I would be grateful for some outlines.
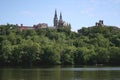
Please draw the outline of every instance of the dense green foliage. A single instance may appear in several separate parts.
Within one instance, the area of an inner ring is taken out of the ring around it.
[[[74,32],[73,33],[70,29],[70,25],[69,27],[63,27],[56,29],[51,29],[47,28],[35,30],[29,30],[19,31],[18,26],[14,25],[6,24],[8,25],[1,25],[0,28],[0,65],[24,65],[28,66],[33,65],[37,65],[56,64],[62,64],[67,65],[71,64],[82,65],[86,65],[103,64],[120,65],[120,29],[116,27],[110,26],[100,27],[96,27],[96,26],[85,28],[84,26],[82,29],[78,30],[78,33]]]

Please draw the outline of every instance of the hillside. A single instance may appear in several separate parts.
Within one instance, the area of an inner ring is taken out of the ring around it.
[[[19,31],[18,27],[16,25],[12,25],[8,24],[9,25],[1,25],[0,28],[0,65],[10,65],[16,66],[20,65],[25,66],[35,65],[58,64],[66,65],[70,64],[81,65],[88,65],[103,64],[116,65],[120,65],[120,28],[112,26],[108,26],[102,27],[95,26],[86,28],[84,26],[83,28],[78,30],[78,33],[73,32],[71,31],[69,26],[56,29],[51,29],[47,28],[35,30],[29,30]]]

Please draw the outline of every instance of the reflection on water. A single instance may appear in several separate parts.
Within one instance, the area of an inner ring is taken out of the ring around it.
[[[46,67],[38,68],[31,68],[27,69],[23,68],[1,68],[0,71],[0,80],[120,80],[120,67],[78,67],[76,68],[72,66],[66,67],[57,66],[55,67],[50,67],[44,68]]]

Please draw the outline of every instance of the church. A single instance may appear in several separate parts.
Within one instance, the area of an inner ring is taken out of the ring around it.
[[[53,20],[54,24],[53,22],[54,26],[54,27],[59,28],[63,26],[67,26],[68,24],[64,21],[63,21],[62,17],[62,13],[60,13],[59,21],[57,15],[57,11],[55,9],[54,22]]]
[[[62,17],[62,13],[60,13],[60,16],[58,21],[57,10],[55,10],[55,12],[53,20],[53,26],[50,27],[50,25],[49,27],[47,23],[40,23],[36,25],[30,26],[24,26],[22,23],[19,27],[18,25],[20,31],[25,30],[35,30],[43,28],[50,28],[55,29],[65,26],[63,27],[68,26],[70,25],[64,21],[63,21]]]

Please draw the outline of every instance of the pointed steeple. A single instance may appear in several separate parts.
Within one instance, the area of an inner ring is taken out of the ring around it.
[[[62,13],[60,13],[60,20],[62,20]]]
[[[58,21],[57,14],[57,10],[55,10],[54,21],[55,22],[53,22],[55,27],[59,26],[58,25]]]
[[[55,16],[53,17],[57,17],[57,10],[55,8]]]
[[[60,13],[59,24],[58,26],[60,27],[63,26],[62,14],[63,13]]]

